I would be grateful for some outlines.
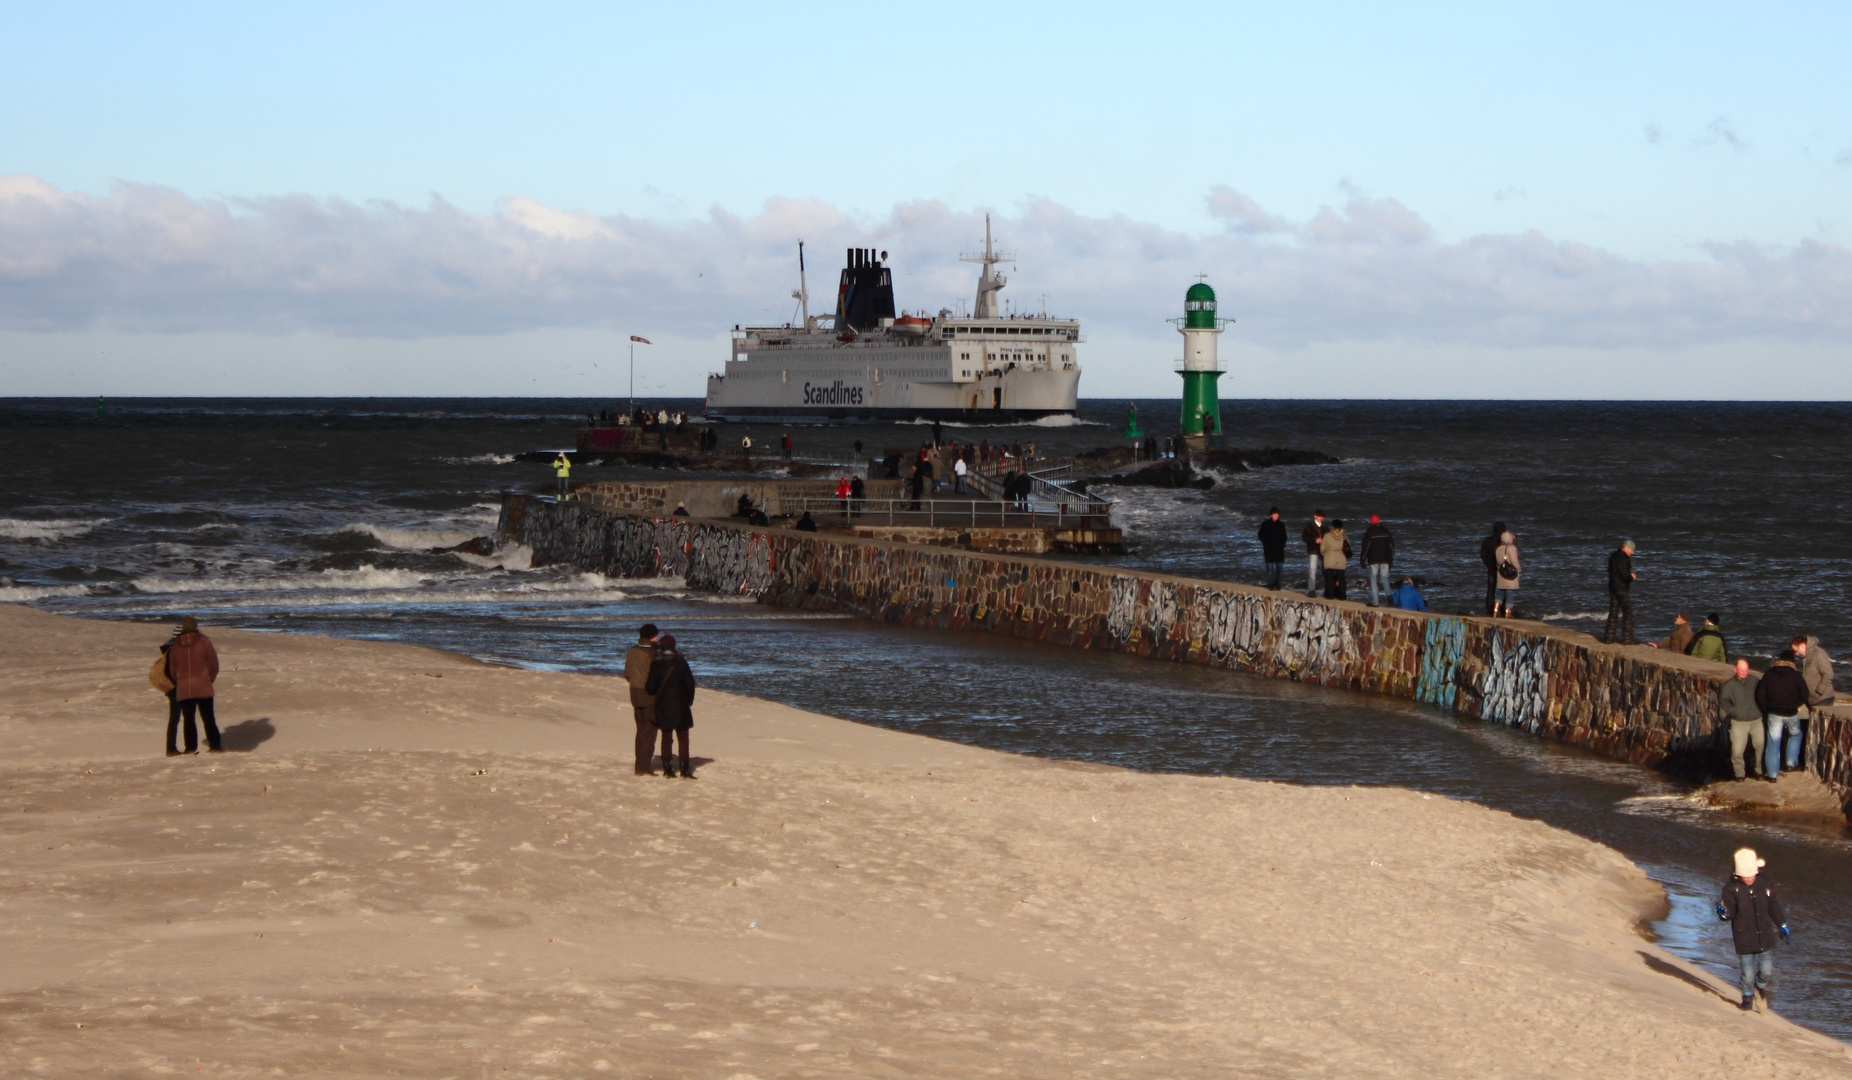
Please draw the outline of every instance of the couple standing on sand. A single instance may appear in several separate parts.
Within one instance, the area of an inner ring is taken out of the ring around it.
[[[695,779],[689,747],[689,736],[693,721],[691,708],[695,693],[695,681],[686,659],[676,650],[674,636],[660,635],[655,624],[644,624],[639,631],[639,643],[628,650],[625,659],[625,673],[636,723],[635,774],[641,776],[654,774],[651,766],[656,732],[661,730],[663,775],[672,778],[677,775],[671,741],[679,741],[681,777]]]
[[[166,756],[198,753],[198,740],[195,724],[196,715],[204,728],[209,752],[222,752],[223,746],[214,711],[214,683],[219,672],[219,662],[213,643],[199,631],[197,621],[191,616],[182,619],[172,638],[161,646],[161,657],[155,661],[149,673],[150,683],[167,697],[169,710],[166,738]],[[184,718],[185,751],[176,747],[177,730]]]

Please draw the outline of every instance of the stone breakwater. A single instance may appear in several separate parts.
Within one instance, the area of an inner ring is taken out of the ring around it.
[[[1647,649],[1602,645],[1590,636],[1534,623],[1412,613],[1247,586],[1106,567],[611,510],[512,493],[503,497],[500,538],[531,547],[536,558],[620,577],[681,577],[693,588],[750,597],[775,606],[834,611],[907,625],[1006,634],[1074,647],[1115,650],[1155,659],[1226,667],[1251,674],[1405,698],[1593,750],[1611,758],[1698,774],[1721,763],[1728,724],[1717,719],[1716,695],[1727,666]],[[1852,715],[1841,709],[1816,716],[1809,734],[1807,766],[1845,798],[1852,794]]]

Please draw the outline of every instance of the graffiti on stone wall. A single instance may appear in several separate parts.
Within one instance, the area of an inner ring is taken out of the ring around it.
[[[1176,626],[1178,615],[1177,588],[1174,582],[1154,581],[1128,576],[1115,576],[1111,582],[1107,616],[1109,634],[1116,643],[1163,642]]]
[[[1489,635],[1487,666],[1480,679],[1479,717],[1537,733],[1548,715],[1547,686],[1547,639],[1495,631]]]
[[[691,553],[685,577],[690,587],[734,595],[758,596],[768,592],[773,582],[771,546],[766,536],[761,534],[706,528]]]
[[[1457,695],[1456,673],[1465,649],[1467,624],[1456,618],[1433,618],[1426,623],[1421,665],[1415,692],[1416,700],[1451,711]]]
[[[1281,633],[1275,649],[1275,664],[1304,681],[1324,682],[1343,679],[1360,658],[1357,642],[1344,611],[1333,606],[1310,604],[1284,604],[1281,613]]]

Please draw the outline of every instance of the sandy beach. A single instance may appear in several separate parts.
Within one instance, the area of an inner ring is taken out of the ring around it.
[[[1462,802],[1392,788],[1306,788],[1213,777],[1158,775],[997,754],[704,690],[696,703],[697,781],[630,775],[631,723],[621,681],[505,668],[413,646],[206,628],[220,650],[219,715],[229,753],[163,758],[164,701],[145,680],[166,626],[80,621],[0,604],[0,637],[17,679],[0,708],[0,844],[0,1075],[55,1076],[1190,1077],[1852,1076],[1847,1047],[1770,1015],[1740,1014],[1732,988],[1650,944],[1640,926],[1663,902],[1659,889],[1617,853],[1554,828]]]

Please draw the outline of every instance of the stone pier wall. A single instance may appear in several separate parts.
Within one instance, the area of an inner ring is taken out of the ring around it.
[[[1179,578],[1133,570],[622,512],[509,493],[503,501],[502,539],[526,544],[542,559],[623,577],[683,577],[692,588],[752,597],[777,606],[834,611],[909,625],[1005,634],[1083,648],[1107,649],[1415,700],[1636,763],[1696,771],[1721,758],[1715,699],[1726,665],[1597,643],[1592,637],[1539,624],[1411,613],[1230,583]],[[1852,791],[1852,716],[1816,718],[1808,753],[1808,765],[1843,794]]]

